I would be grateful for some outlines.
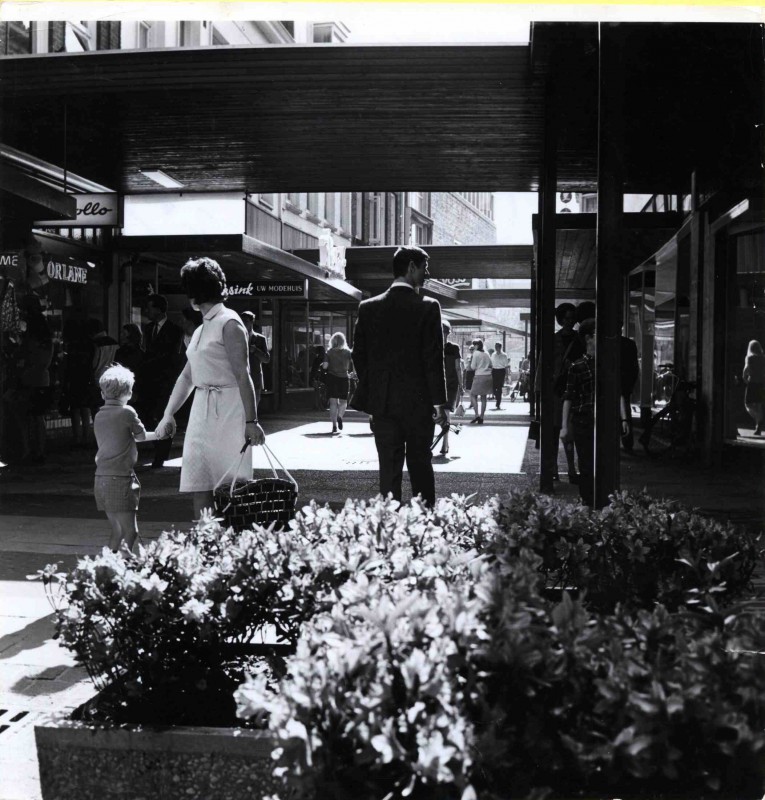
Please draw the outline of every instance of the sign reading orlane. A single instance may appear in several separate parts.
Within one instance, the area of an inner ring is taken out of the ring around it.
[[[233,297],[262,298],[307,298],[307,280],[290,280],[288,281],[254,281],[245,284],[241,283],[229,284],[228,289],[229,295]]]

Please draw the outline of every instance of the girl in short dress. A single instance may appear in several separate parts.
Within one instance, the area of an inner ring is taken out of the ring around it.
[[[333,434],[343,429],[343,416],[347,407],[350,384],[350,375],[353,371],[353,365],[350,348],[348,348],[344,334],[337,331],[330,339],[330,348],[322,365],[326,372],[326,383],[332,429]]]

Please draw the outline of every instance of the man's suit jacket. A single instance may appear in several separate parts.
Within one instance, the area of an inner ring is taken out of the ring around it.
[[[170,392],[183,365],[183,330],[167,318],[153,339],[152,336],[153,322],[143,327],[145,354],[145,359],[141,368],[142,377],[146,393],[152,396],[160,397]]]
[[[635,342],[629,338],[621,336],[620,341],[620,372],[621,394],[628,397],[632,392],[635,384],[639,376],[639,365],[637,347]]]
[[[262,363],[270,363],[270,354],[268,353],[267,338],[258,332],[252,331],[249,336],[249,359],[251,375],[253,383],[255,389],[263,389],[263,376]],[[253,351],[258,350],[266,354],[266,358],[262,361]]]
[[[420,296],[411,288],[393,286],[383,294],[364,301],[360,304],[354,339],[352,357],[359,381],[352,403],[353,407],[373,415],[396,417],[407,417],[415,413],[431,415],[434,405],[446,404],[446,392],[440,307],[436,300]]]

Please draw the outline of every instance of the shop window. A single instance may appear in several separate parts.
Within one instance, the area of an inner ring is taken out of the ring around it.
[[[337,225],[337,218],[335,206],[336,200],[336,193],[325,193],[325,208],[324,217],[333,227]]]
[[[33,41],[33,29],[31,23],[19,22],[0,22],[0,54],[5,55],[17,55],[30,54],[34,52]]]
[[[351,229],[351,193],[340,193],[340,226],[345,232],[349,232]]]

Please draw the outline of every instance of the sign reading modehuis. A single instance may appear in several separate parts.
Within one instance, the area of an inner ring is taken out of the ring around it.
[[[228,286],[228,295],[233,297],[264,298],[307,298],[307,280],[272,281],[255,281],[247,283],[235,283]]]
[[[100,193],[96,194],[84,194],[72,195],[76,202],[76,215],[75,219],[61,220],[36,221],[35,226],[60,227],[114,227],[120,225],[120,196],[115,193]]]

